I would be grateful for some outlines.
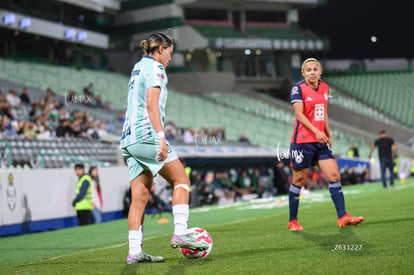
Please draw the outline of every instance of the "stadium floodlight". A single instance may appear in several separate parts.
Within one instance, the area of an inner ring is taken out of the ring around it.
[[[2,22],[3,20],[3,24],[7,25],[11,25],[15,24],[16,20],[16,18],[15,14],[11,13],[6,13],[3,17]]]
[[[76,34],[76,30],[71,28],[70,29],[66,29],[64,35],[65,39],[71,40],[75,38]]]
[[[81,31],[77,33],[77,41],[79,42],[83,42],[87,39],[87,35],[88,35],[86,31]]]
[[[19,28],[24,29],[26,29],[30,27],[31,25],[31,19],[29,18],[22,18],[21,20],[20,18],[19,24]]]

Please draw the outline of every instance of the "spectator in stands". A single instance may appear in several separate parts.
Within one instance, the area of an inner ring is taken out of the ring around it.
[[[85,137],[87,135],[84,133],[83,124],[83,119],[78,117],[71,123],[71,129],[74,137],[81,138],[81,137]]]
[[[10,89],[6,97],[7,100],[10,105],[10,107],[16,109],[21,107],[21,103],[22,103],[20,98],[16,90],[14,89]]]
[[[35,139],[37,135],[37,133],[34,128],[34,123],[31,121],[22,121],[22,127],[20,133],[21,136],[25,139]]]
[[[349,147],[346,153],[347,157],[350,157],[359,158],[359,151],[358,149],[353,142],[351,142]]]
[[[46,113],[41,116],[36,118],[34,121],[34,127],[37,133],[37,138],[43,140],[47,140],[51,139],[52,135],[52,131],[54,131],[48,123],[48,116]]]
[[[165,132],[166,140],[170,143],[174,143],[175,141],[175,136],[172,129],[170,128],[171,129],[166,129]]]
[[[242,143],[244,143],[248,145],[252,144],[251,143],[247,136],[243,133],[242,132],[241,136],[240,136],[238,141]]]
[[[61,120],[59,125],[57,126],[56,131],[56,137],[63,138],[72,137],[73,135],[73,133],[70,120],[68,119],[65,119]]]
[[[248,195],[256,192],[257,190],[257,186],[254,186],[252,180],[252,179],[247,170],[242,170],[236,183],[236,193],[238,197],[238,198],[242,198],[244,195]]]
[[[230,181],[228,172],[221,170],[223,171],[217,171],[215,175],[215,178],[213,184],[214,188],[213,191],[214,199],[217,204],[222,205],[230,203],[235,201],[236,199],[236,193],[234,189],[235,189],[232,182]]]
[[[7,95],[6,96],[7,102],[9,103],[11,114],[14,119],[18,119],[17,114],[17,110],[21,109],[22,107],[22,105],[20,97],[18,95],[17,91],[14,89],[10,89]]]
[[[255,168],[254,171],[253,178],[253,182],[257,181],[258,182],[257,186],[259,187],[257,192],[259,198],[265,197],[274,196],[277,194],[277,190],[274,185],[269,173],[267,169],[263,169]]]
[[[120,145],[123,156],[128,166],[131,189],[131,203],[128,216],[128,233],[129,249],[127,259],[127,264],[142,262],[161,262],[165,259],[160,256],[151,256],[142,251],[144,213],[146,205],[149,200],[154,176],[158,173],[173,186],[172,203],[174,222],[174,231],[170,243],[173,248],[188,247],[186,248],[205,250],[208,246],[198,241],[191,236],[187,234],[187,230],[189,214],[189,198],[190,182],[181,163],[176,154],[165,138],[164,126],[165,106],[167,99],[167,75],[165,69],[171,60],[173,48],[173,39],[166,34],[158,32],[149,35],[147,39],[142,40],[140,45],[145,55],[132,69],[128,90],[128,96],[125,122],[122,130]],[[135,100],[139,97],[143,100]]]
[[[275,166],[273,170],[273,176],[274,186],[276,189],[278,194],[286,194],[289,188],[289,184],[290,184],[289,178],[291,173],[289,167],[282,161],[278,161]]]
[[[225,133],[224,128],[220,127],[213,127],[210,132],[209,135],[212,137],[214,137],[212,141],[213,141],[213,146],[215,142],[216,143],[221,144],[219,143],[225,139]],[[215,138],[216,142],[214,140]]]
[[[125,112],[121,112],[118,117],[118,119],[117,119],[119,123],[123,125],[125,121]]]
[[[19,130],[18,126],[18,122],[14,120],[10,120],[8,116],[6,115],[1,116],[0,127],[1,136],[2,138],[9,139],[16,138],[18,134]]]
[[[300,189],[306,184],[309,168],[317,164],[322,172],[325,174],[329,182],[329,189],[337,214],[337,225],[341,227],[358,224],[365,219],[362,217],[355,217],[347,213],[345,209],[345,202],[342,187],[339,169],[331,150],[332,142],[328,119],[327,107],[329,92],[329,86],[325,82],[321,80],[322,70],[320,62],[314,58],[308,58],[303,62],[301,70],[304,79],[293,86],[291,93],[291,102],[296,119],[290,145],[291,163],[293,177],[293,181],[289,189],[289,215],[288,229],[292,231],[299,230],[303,230],[297,219],[299,204]]]
[[[9,102],[7,100],[6,95],[0,92],[0,115],[5,115],[9,118],[13,118],[13,115],[10,106]]]
[[[389,172],[390,187],[393,188],[394,186],[394,175],[393,171],[394,161],[393,162],[394,157],[397,153],[397,149],[393,139],[388,136],[386,130],[381,130],[379,133],[379,138],[375,140],[373,144],[371,145],[370,150],[368,156],[371,159],[373,151],[375,150],[375,147],[378,147],[378,154],[380,165],[381,174],[381,178],[383,186],[383,188],[387,188],[386,170],[390,171]]]
[[[57,99],[56,93],[55,92],[52,88],[48,87],[46,91],[46,95],[44,99],[45,102],[49,102],[49,101],[51,102]],[[75,93],[76,95],[76,92]]]
[[[170,143],[174,142],[177,134],[177,129],[175,123],[172,121],[168,121],[170,122],[167,122],[164,128],[164,130],[166,134],[166,138]]]
[[[192,170],[190,180],[192,183],[191,189],[190,192],[190,208],[199,206],[201,202],[201,197],[199,193],[201,185],[203,182],[203,176],[201,172]]]
[[[195,131],[195,130],[191,128],[186,128],[185,130],[184,128],[183,139],[184,143],[187,144],[194,144],[195,140],[195,135],[194,137]],[[207,145],[205,144],[198,144],[201,145]]]
[[[200,205],[210,205],[216,203],[216,200],[214,196],[214,172],[210,171],[207,171],[204,176],[204,179],[200,181],[197,185],[197,188],[199,197]],[[201,178],[203,176],[202,175],[199,171],[198,174]]]
[[[59,114],[58,120],[59,118],[59,121],[65,120],[70,118],[70,115],[68,111],[62,106],[61,106],[57,109]]]
[[[36,117],[37,117],[41,116],[43,112],[42,111],[42,106],[40,101],[35,101],[32,103],[32,107],[30,112],[29,113],[29,120],[30,120],[34,121]]]
[[[31,100],[29,94],[29,89],[26,87],[24,87],[22,91],[22,92],[19,97],[20,97],[21,103],[27,105],[31,105]]]
[[[89,175],[85,173],[85,168],[84,164],[76,164],[74,168],[76,174],[78,178],[77,186],[75,190],[75,197],[72,202],[72,205],[75,209],[77,213],[77,217],[79,225],[86,225],[92,223],[92,211],[93,207],[92,194],[92,179]]]
[[[103,202],[102,191],[100,183],[99,176],[98,168],[95,166],[91,166],[89,170],[89,174],[92,180],[92,196],[93,206],[92,215],[94,223],[101,223],[102,221],[102,216]]]

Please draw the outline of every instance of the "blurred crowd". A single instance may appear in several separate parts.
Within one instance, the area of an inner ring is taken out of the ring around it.
[[[207,205],[222,205],[229,204],[240,201],[248,201],[254,199],[267,198],[279,195],[288,194],[289,186],[292,181],[292,174],[289,166],[289,162],[283,161],[279,161],[275,163],[274,167],[260,167],[209,169],[193,169],[185,164],[183,161],[191,181],[190,203],[191,207],[197,207]],[[168,204],[171,199],[171,189],[168,183],[161,177],[155,177],[155,187],[150,196],[156,201],[161,200]],[[329,183],[319,169],[316,168],[309,171],[308,182],[303,190],[307,191],[327,188]],[[154,209],[151,213],[158,211],[163,212],[162,207],[158,207],[159,209]]]
[[[192,170],[191,175],[192,188],[191,195],[191,206],[197,206],[217,204],[220,205],[238,201],[242,201],[259,198],[271,197],[282,194],[287,194],[289,186],[292,181],[292,174],[288,162],[278,161],[274,167],[254,167],[243,169],[236,168],[216,170]],[[328,182],[323,174],[318,168],[310,169],[308,177],[308,182],[304,189],[308,190],[314,190],[327,188]]]
[[[69,92],[62,101],[51,88],[47,88],[45,97],[41,99],[32,100],[30,96],[28,88],[23,88],[20,94],[14,89],[10,89],[7,93],[0,92],[0,137],[4,139],[32,139],[47,140],[55,138],[61,138],[74,137],[95,140],[101,140],[113,137],[116,133],[116,125],[110,123],[106,123],[92,116],[88,111],[77,109],[70,111],[66,107],[68,103],[76,103],[101,108],[109,108],[100,105],[93,93],[85,87],[83,96],[78,95],[74,92]],[[79,100],[83,97],[83,101]]]

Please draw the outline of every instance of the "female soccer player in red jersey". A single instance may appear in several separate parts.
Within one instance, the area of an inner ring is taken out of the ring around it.
[[[354,217],[346,212],[339,169],[331,150],[332,143],[327,111],[327,105],[329,93],[329,87],[326,82],[321,80],[322,70],[320,62],[314,58],[308,58],[303,62],[301,71],[304,79],[292,87],[291,93],[291,101],[296,119],[290,145],[291,162],[291,166],[293,174],[293,181],[289,189],[289,205],[290,215],[288,225],[288,229],[292,231],[304,230],[298,222],[297,217],[299,206],[299,200],[301,187],[305,185],[307,178],[309,168],[317,164],[321,170],[326,176],[329,182],[329,190],[336,209],[338,218],[337,223],[338,227],[344,227],[348,225],[355,225],[361,223],[365,217]]]

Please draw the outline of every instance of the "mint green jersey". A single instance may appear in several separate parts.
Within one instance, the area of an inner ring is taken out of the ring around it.
[[[124,148],[132,144],[145,142],[147,143],[158,142],[158,138],[151,122],[149,118],[146,106],[147,96],[150,88],[155,87],[160,87],[161,91],[159,101],[160,116],[162,125],[164,126],[165,111],[165,107],[167,99],[167,75],[164,66],[149,56],[145,56],[137,63],[136,63],[131,73],[131,77],[128,86],[128,92],[126,114],[120,141],[120,147]]]

